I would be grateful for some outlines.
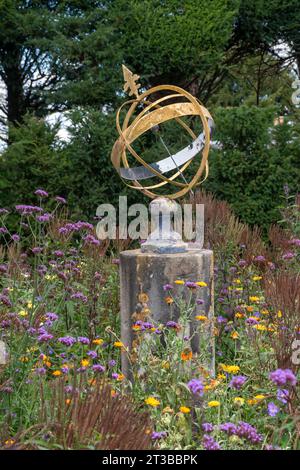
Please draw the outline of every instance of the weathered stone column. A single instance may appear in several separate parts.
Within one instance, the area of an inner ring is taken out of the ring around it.
[[[123,251],[120,255],[120,277],[121,299],[121,339],[123,343],[130,351],[134,335],[132,328],[134,321],[133,315],[141,310],[139,295],[144,292],[149,298],[148,305],[151,312],[150,317],[157,322],[165,324],[170,319],[171,313],[170,307],[165,301],[166,293],[163,289],[164,284],[171,284],[178,279],[195,282],[203,281],[208,285],[197,294],[204,302],[200,309],[209,318],[209,333],[207,337],[207,346],[208,353],[207,366],[211,373],[214,374],[214,346],[213,323],[214,308],[213,303],[213,252],[209,250],[195,249],[189,249],[185,252],[168,254],[144,252],[138,250]],[[127,356],[123,351],[122,356],[122,370],[125,375],[130,378],[130,363]],[[194,352],[199,352],[199,334],[194,335],[191,346]],[[190,327],[192,334],[200,323],[192,318]],[[179,313],[172,304],[172,320],[177,320]]]

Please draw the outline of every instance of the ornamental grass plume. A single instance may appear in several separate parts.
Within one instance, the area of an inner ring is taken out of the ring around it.
[[[296,370],[300,367],[293,363],[292,359],[293,351],[292,346],[294,340],[298,338],[297,332],[299,328],[300,316],[300,276],[284,271],[269,276],[264,281],[264,286],[265,298],[269,308],[270,314],[268,317],[268,321],[275,326],[276,332],[272,339],[278,365],[279,368]]]
[[[46,394],[45,386],[41,385],[41,397],[40,424],[22,432],[13,438],[15,443],[11,446],[12,450],[37,450],[41,447],[51,450],[58,447],[65,450],[85,449],[106,450],[147,450],[153,448],[151,436],[154,431],[148,414],[137,410],[128,396],[115,394],[110,386],[105,380],[96,379],[90,387],[84,375],[74,377],[72,385],[67,386],[63,377],[51,383],[51,400],[45,400]]]

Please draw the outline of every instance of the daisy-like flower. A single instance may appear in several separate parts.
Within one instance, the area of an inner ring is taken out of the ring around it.
[[[218,407],[220,406],[220,402],[216,400],[213,400],[208,402],[208,407],[212,408],[213,407]]]
[[[150,406],[152,407],[156,407],[160,405],[160,401],[154,397],[149,397],[145,399],[145,403]]]
[[[189,414],[191,410],[190,408],[185,406],[181,406],[179,409],[180,412],[184,414]]]

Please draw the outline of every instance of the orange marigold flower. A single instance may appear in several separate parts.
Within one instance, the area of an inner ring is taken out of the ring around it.
[[[191,350],[185,350],[183,351],[182,351],[181,355],[181,359],[184,361],[188,361],[192,359],[193,354]]]

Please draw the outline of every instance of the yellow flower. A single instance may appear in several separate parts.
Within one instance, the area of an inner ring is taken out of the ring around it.
[[[239,279],[235,279],[234,278],[233,283],[237,284],[241,284],[241,280]]]
[[[31,301],[30,300],[27,304],[27,308],[31,309],[33,305]]]
[[[201,321],[206,321],[208,320],[207,316],[203,315],[197,315],[195,318],[196,320]]]
[[[3,443],[7,446],[10,446],[14,444],[15,442],[15,440],[13,439],[9,439],[7,440]]]
[[[111,392],[111,396],[113,397],[117,395],[117,392],[116,391],[112,389]]]
[[[185,414],[191,413],[189,412],[191,411],[190,408],[183,406],[182,406],[179,408],[180,412],[181,412]]]
[[[218,374],[217,377],[218,380],[225,380],[226,378],[227,377],[223,374]]]
[[[239,319],[244,318],[245,315],[243,313],[239,312],[238,311],[235,315],[235,318]]]
[[[255,307],[250,306],[246,306],[246,310],[249,312],[253,312],[254,308]]]
[[[29,313],[25,310],[20,310],[19,315],[24,317],[25,316],[29,315],[27,314]]]
[[[65,400],[66,405],[70,405],[71,401],[71,399],[69,398]]]
[[[172,297],[168,296],[169,297],[165,297],[165,299],[164,299],[167,304],[172,304],[174,301]]]
[[[253,281],[258,281],[262,279],[262,276],[253,276],[252,280],[253,278]]]
[[[83,367],[87,367],[90,363],[91,362],[87,359],[83,359],[81,362],[81,366]]]
[[[270,314],[269,313],[269,311],[265,309],[262,309],[261,312],[261,314],[266,315]]]
[[[241,397],[235,397],[233,400],[235,404],[240,405],[240,406],[244,405],[245,401],[245,399]]]
[[[59,370],[57,370],[52,373],[53,376],[57,376],[57,377],[62,375],[62,372]]]
[[[254,399],[260,401],[264,399],[265,399],[265,395],[262,394],[258,394],[260,395],[257,395],[253,398],[256,398]]]
[[[197,285],[200,287],[207,287],[207,283],[203,281],[198,281],[200,282],[196,282],[196,286]]]
[[[99,345],[103,344],[104,340],[102,339],[97,338],[93,340],[92,343],[98,345]]]
[[[174,283],[178,285],[183,285],[186,283],[182,280],[175,280],[175,282]]]
[[[118,374],[117,381],[121,381],[125,379],[125,375],[123,374]]]
[[[220,402],[215,400],[208,402],[208,407],[218,407],[220,406]]]
[[[282,318],[282,313],[280,309],[277,313],[277,317],[280,318]]]
[[[222,364],[221,367],[223,371],[229,373],[233,374],[237,374],[240,370],[240,367],[238,366],[232,365],[228,365]]]
[[[28,360],[29,360],[27,356],[24,356],[20,358],[20,361],[24,363],[24,362],[28,362]]]
[[[259,331],[266,331],[267,329],[268,328],[264,325],[259,324],[257,325],[253,325],[253,329],[254,328]]]
[[[260,298],[257,296],[250,296],[249,299],[251,302],[259,302]]]
[[[145,399],[145,403],[148,405],[153,406],[151,407],[156,407],[160,405],[160,401],[153,397],[147,397],[149,398]]]
[[[124,347],[124,344],[122,342],[118,341],[116,341],[115,343],[114,341],[114,346],[120,348]]]
[[[237,331],[233,331],[231,334],[231,338],[235,340],[239,338],[239,335]]]

